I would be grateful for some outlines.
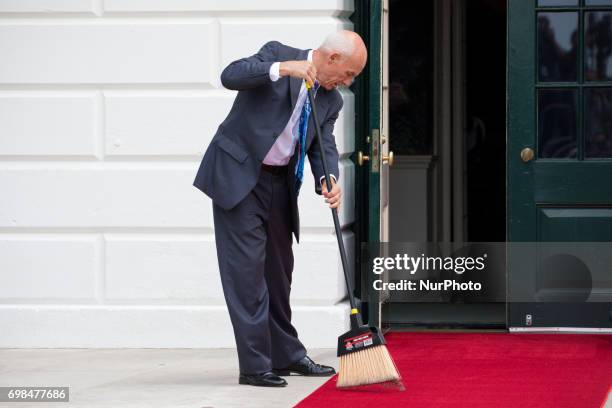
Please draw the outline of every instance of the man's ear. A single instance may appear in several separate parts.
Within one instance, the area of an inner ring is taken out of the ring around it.
[[[340,53],[336,52],[332,52],[329,57],[328,62],[330,64],[336,64],[341,61],[342,57]]]

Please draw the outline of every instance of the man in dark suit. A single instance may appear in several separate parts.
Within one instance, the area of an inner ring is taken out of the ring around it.
[[[330,35],[317,50],[302,50],[273,41],[268,42],[254,55],[231,62],[221,73],[221,82],[226,88],[239,91],[228,115],[220,125],[203,157],[193,185],[212,198],[217,253],[223,289],[236,339],[240,370],[239,383],[263,386],[285,386],[287,382],[281,376],[297,373],[303,375],[327,376],[335,373],[334,368],[314,363],[308,356],[292,324],[289,298],[293,266],[292,232],[299,244],[299,217],[297,199],[303,179],[304,158],[307,154],[315,181],[315,192],[323,196],[331,208],[340,208],[341,190],[339,184],[338,153],[332,132],[343,102],[337,86],[349,86],[366,65],[367,51],[362,39],[355,33],[343,30]],[[327,192],[318,142],[315,133],[305,81],[313,87],[323,146],[332,179],[332,190]]]

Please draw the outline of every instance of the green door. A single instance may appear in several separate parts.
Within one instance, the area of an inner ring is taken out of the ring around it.
[[[369,72],[368,95],[368,130],[364,150],[357,162],[367,172],[368,194],[368,226],[367,241],[371,243],[388,242],[388,221],[389,149],[387,126],[388,120],[388,70],[387,66],[388,32],[388,9],[386,0],[371,0],[369,12],[368,61]],[[368,324],[380,327],[383,303],[388,299],[388,293],[373,290],[368,280],[366,284],[368,295]],[[366,281],[371,278],[370,274],[364,271]],[[385,250],[386,246],[381,245],[381,250]],[[386,276],[380,278],[386,280]]]
[[[507,140],[508,295],[509,327],[521,330],[525,328],[612,328],[612,261],[611,257],[612,225],[612,0],[508,0],[508,129]]]

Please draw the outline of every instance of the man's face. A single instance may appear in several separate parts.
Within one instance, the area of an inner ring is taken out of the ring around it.
[[[319,70],[318,77],[320,83],[325,89],[330,90],[337,88],[339,86],[349,87],[352,83],[355,77],[362,71],[363,67],[359,60],[358,55],[354,55],[348,58],[343,58],[339,53],[331,53],[326,57],[323,69]]]

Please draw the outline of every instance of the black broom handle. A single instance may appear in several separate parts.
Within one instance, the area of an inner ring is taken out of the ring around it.
[[[348,273],[348,266],[344,244],[342,237],[337,208],[332,208],[331,210],[340,253],[346,285],[347,287],[351,309],[356,309],[354,296]],[[315,134],[319,141],[320,153],[328,192],[332,190],[332,186],[326,160],[322,137],[320,135],[320,130],[318,118],[316,112],[312,90],[308,83],[306,82],[307,91],[315,126]]]

